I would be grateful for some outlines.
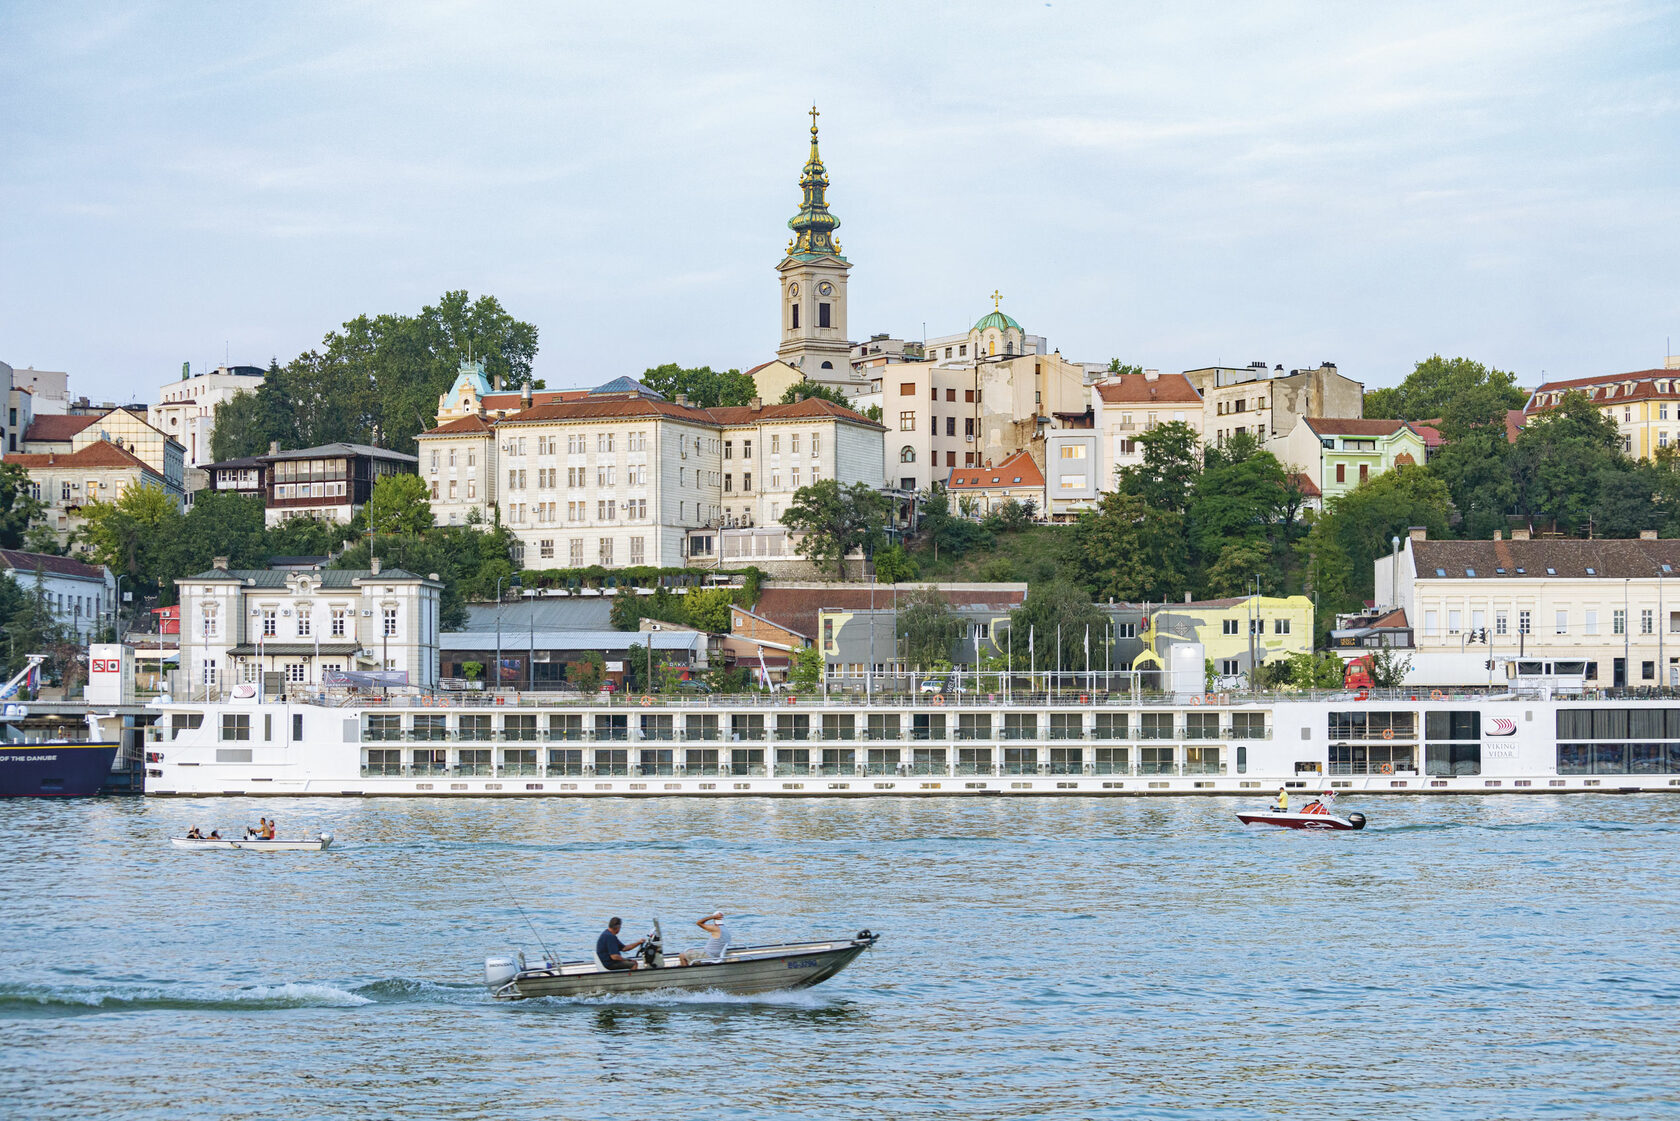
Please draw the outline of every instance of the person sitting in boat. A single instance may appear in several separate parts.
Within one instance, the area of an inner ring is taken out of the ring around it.
[[[704,947],[698,950],[685,950],[680,956],[681,965],[687,966],[702,962],[718,962],[722,960],[732,939],[730,932],[722,923],[723,911],[716,912],[695,921],[697,925],[711,936]]]
[[[1334,800],[1335,796],[1334,792],[1327,790],[1321,797],[1307,804],[1300,812],[1308,814],[1330,814],[1327,803]]]
[[[255,827],[247,827],[244,835],[248,838],[263,839],[268,823],[266,817],[259,817],[259,826]]]
[[[1288,813],[1288,792],[1286,787],[1281,787],[1272,808],[1274,812],[1284,813]]]
[[[213,829],[206,839],[217,840],[221,839],[219,831]]]
[[[615,916],[610,919],[606,928],[598,938],[595,951],[595,955],[603,967],[612,971],[624,971],[637,969],[637,963],[634,958],[626,959],[624,953],[641,945],[646,939],[639,939],[627,944],[623,943],[618,936],[622,923],[620,918]]]
[[[276,837],[276,824],[274,820],[270,819],[266,821],[264,829],[261,835],[261,839],[266,840],[274,840]]]
[[[187,839],[206,839],[200,829],[201,828],[195,826],[190,829],[186,836]]]

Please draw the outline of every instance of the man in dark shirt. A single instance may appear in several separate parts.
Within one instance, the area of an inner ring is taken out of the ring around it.
[[[638,967],[634,959],[626,960],[623,956],[625,951],[632,950],[641,945],[645,939],[639,939],[627,944],[621,942],[618,936],[621,926],[621,919],[615,916],[610,919],[606,929],[598,938],[595,952],[596,956],[604,967],[612,971],[632,970]]]

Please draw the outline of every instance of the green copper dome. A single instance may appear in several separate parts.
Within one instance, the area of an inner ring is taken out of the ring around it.
[[[1001,331],[1011,329],[1022,331],[1020,324],[1012,318],[999,310],[995,310],[987,314],[975,324],[974,330],[984,331],[989,328],[995,328]]]
[[[841,257],[840,246],[833,238],[833,232],[840,224],[840,220],[829,212],[825,194],[829,181],[819,153],[816,117],[820,114],[813,105],[810,154],[801,175],[802,203],[798,213],[787,223],[796,236],[790,241],[788,252],[790,256],[808,258],[827,256]]]

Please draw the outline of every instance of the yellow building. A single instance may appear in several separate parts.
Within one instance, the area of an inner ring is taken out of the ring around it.
[[[1532,421],[1558,405],[1566,393],[1577,391],[1585,394],[1601,413],[1615,422],[1622,437],[1624,453],[1643,459],[1652,458],[1658,449],[1680,443],[1680,358],[1669,357],[1665,368],[1548,382],[1535,389],[1523,409],[1525,418]]]
[[[1162,605],[1146,613],[1139,634],[1146,650],[1133,661],[1133,670],[1166,669],[1171,644],[1199,641],[1215,672],[1224,678],[1247,674],[1253,665],[1285,660],[1298,653],[1311,653],[1313,641],[1314,607],[1309,597],[1300,595],[1285,597],[1251,596]]]

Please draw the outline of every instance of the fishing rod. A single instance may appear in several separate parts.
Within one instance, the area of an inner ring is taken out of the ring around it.
[[[518,901],[513,895],[508,886],[494,866],[489,866],[491,872],[528,925],[544,952],[545,961],[557,961],[549,950],[540,932]]]

